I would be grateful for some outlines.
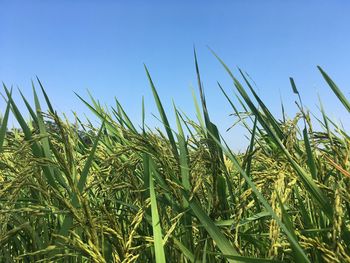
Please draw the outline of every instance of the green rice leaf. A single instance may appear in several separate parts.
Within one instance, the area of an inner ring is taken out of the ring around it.
[[[5,139],[7,127],[8,117],[9,117],[10,105],[10,100],[8,100],[7,105],[4,116],[0,124],[0,153],[2,150],[3,144]],[[10,95],[11,97],[11,94]]]
[[[150,168],[149,184],[150,194],[151,204],[152,224],[154,241],[155,255],[156,263],[165,263],[166,259],[163,245],[162,232],[161,223],[158,210],[157,203],[156,194],[154,184],[154,177],[155,169],[153,161],[149,158],[149,170]]]
[[[168,138],[172,147],[172,150],[175,157],[177,159],[179,158],[177,149],[174,137],[167,117],[163,107],[157,91],[155,87],[152,79],[148,70],[146,66],[144,66],[152,91],[157,107],[165,129],[168,136]]]
[[[82,192],[85,186],[88,174],[93,162],[95,153],[103,131],[105,123],[103,122],[95,140],[94,144],[91,150],[88,158],[81,173],[79,181],[77,186],[79,191]]]
[[[342,92],[334,82],[323,69],[319,66],[317,66],[317,67],[321,73],[324,79],[325,79],[329,86],[333,91],[343,105],[347,110],[349,113],[350,111],[350,103],[346,98],[344,94]]]
[[[39,84],[43,94],[46,102],[48,106],[49,111],[51,114],[55,114],[55,113],[54,109],[46,92],[39,78],[36,75],[37,80]]]
[[[313,179],[315,180],[319,179],[317,177],[317,169],[314,158],[311,145],[310,146],[310,142],[306,127],[303,130],[303,134],[305,147],[307,155],[307,163],[308,165]]]
[[[189,200],[189,204],[193,212],[211,237],[215,242],[217,246],[224,255],[229,255],[234,256],[239,254],[236,250],[230,243],[227,239],[221,232],[220,230],[210,218],[203,210],[199,204],[196,200],[192,199],[193,200]],[[231,260],[229,259],[230,262],[240,262],[242,261],[237,261]]]

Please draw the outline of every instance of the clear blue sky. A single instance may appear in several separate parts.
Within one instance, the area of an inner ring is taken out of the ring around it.
[[[192,117],[194,113],[190,87],[197,87],[193,59],[193,45],[196,46],[210,113],[214,122],[219,123],[225,136],[234,148],[239,148],[246,143],[239,128],[226,134],[224,130],[234,121],[228,115],[231,111],[215,83],[219,80],[227,91],[232,93],[232,85],[226,73],[207,48],[208,45],[219,54],[231,68],[239,66],[250,74],[257,84],[258,92],[276,114],[280,111],[280,93],[290,117],[295,111],[295,98],[289,84],[289,77],[293,76],[305,102],[316,113],[317,93],[321,96],[330,115],[349,124],[348,116],[325,84],[315,66],[321,64],[348,96],[350,89],[350,1],[288,1],[274,0],[188,1],[84,1],[80,0],[40,1],[0,0],[0,80],[9,86],[19,87],[28,98],[32,99],[30,82],[35,75],[39,76],[58,111],[68,113],[72,110],[90,116],[87,108],[78,100],[73,91],[87,98],[87,88],[102,102],[108,105],[114,105],[113,96],[117,97],[134,120],[140,122],[142,96],[144,95],[147,109],[147,122],[154,126],[157,122],[149,113],[157,113],[143,67],[144,62],[148,67],[167,110],[172,114],[171,99]],[[0,112],[6,107],[1,100]],[[21,101],[17,91],[14,99]]]

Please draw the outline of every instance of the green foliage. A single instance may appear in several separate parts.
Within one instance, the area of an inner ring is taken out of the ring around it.
[[[239,104],[235,105],[228,92],[219,84],[220,89],[232,107],[238,123],[245,127],[251,136],[246,152],[236,155],[228,147],[210,118],[200,74],[197,58],[195,53],[195,67],[199,90],[199,101],[193,91],[193,96],[198,122],[191,120],[174,105],[176,128],[171,127],[159,95],[147,68],[146,72],[165,133],[158,129],[150,130],[145,123],[145,108],[142,100],[142,127],[138,130],[117,99],[115,108],[105,109],[90,95],[91,103],[79,96],[82,101],[101,121],[101,127],[83,124],[77,116],[75,126],[62,120],[55,111],[39,79],[38,83],[49,111],[44,114],[33,83],[34,107],[22,96],[32,120],[26,122],[13,98],[13,94],[4,85],[6,108],[0,124],[0,262],[245,262],[350,262],[350,196],[348,190],[350,186],[350,138],[346,131],[329,119],[321,105],[322,120],[316,119],[324,130],[313,131],[310,114],[301,103],[301,97],[294,81],[290,78],[292,88],[300,103],[300,111],[294,119],[287,119],[284,113],[282,122],[275,117],[255,91],[246,74],[239,70],[244,86],[219,57],[220,62],[232,78]],[[348,100],[327,74],[319,67],[323,77],[348,111]],[[7,130],[7,122],[11,111],[22,129]]]

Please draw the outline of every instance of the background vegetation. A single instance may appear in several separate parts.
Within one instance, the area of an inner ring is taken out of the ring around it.
[[[11,91],[4,85],[4,97],[7,107],[0,124],[0,262],[246,262],[350,262],[350,220],[349,167],[350,139],[344,128],[329,119],[320,102],[320,118],[313,116],[304,106],[294,81],[290,79],[292,88],[298,100],[299,113],[292,119],[287,118],[282,107],[282,120],[277,119],[255,92],[246,74],[239,70],[242,84],[222,61],[218,58],[232,79],[239,105],[234,105],[228,92],[219,86],[237,118],[237,123],[243,125],[250,134],[250,144],[244,154],[232,153],[220,136],[217,127],[210,119],[201,82],[197,61],[195,61],[200,98],[193,97],[198,120],[191,120],[174,106],[176,126],[171,128],[147,67],[146,71],[164,129],[151,129],[143,122],[140,128],[134,125],[118,101],[108,110],[92,97],[89,102],[79,96],[82,101],[101,121],[101,127],[95,127],[90,123],[83,123],[76,115],[76,122],[72,124],[58,116],[39,80],[38,84],[45,98],[49,112],[43,112],[33,83],[34,102],[33,106],[22,96],[32,119],[27,122],[17,107]],[[322,76],[347,110],[350,112],[350,104],[336,85],[320,67]],[[15,116],[22,129],[6,130],[10,111]],[[311,119],[317,122],[320,130],[314,130]]]

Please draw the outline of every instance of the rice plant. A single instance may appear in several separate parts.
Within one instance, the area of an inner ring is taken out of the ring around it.
[[[314,116],[301,103],[300,95],[292,78],[291,87],[298,98],[299,113],[291,120],[284,115],[282,120],[276,118],[256,93],[246,74],[241,71],[236,77],[218,56],[219,61],[232,79],[233,87],[238,97],[239,104],[235,105],[227,90],[218,84],[241,125],[245,127],[250,137],[249,145],[243,154],[232,152],[220,135],[217,127],[211,120],[205,98],[197,59],[195,54],[195,71],[198,79],[199,99],[193,96],[198,120],[191,120],[174,105],[175,127],[171,127],[149,70],[145,68],[163,128],[149,128],[143,119],[140,127],[131,120],[119,102],[107,109],[91,96],[87,99],[76,94],[101,123],[100,127],[93,126],[89,120],[84,123],[77,115],[73,124],[59,116],[39,80],[33,86],[34,104],[21,94],[32,120],[26,121],[16,104],[13,92],[4,85],[4,96],[7,107],[0,120],[0,262],[224,262],[350,262],[350,163],[350,138],[345,129],[331,120],[320,103],[320,117]],[[321,75],[346,109],[350,112],[350,103],[329,76],[319,67]],[[10,113],[18,120],[21,129],[8,129],[7,124]],[[48,110],[44,113],[37,95],[37,88],[43,93]],[[314,130],[312,120],[318,122],[319,130]]]

